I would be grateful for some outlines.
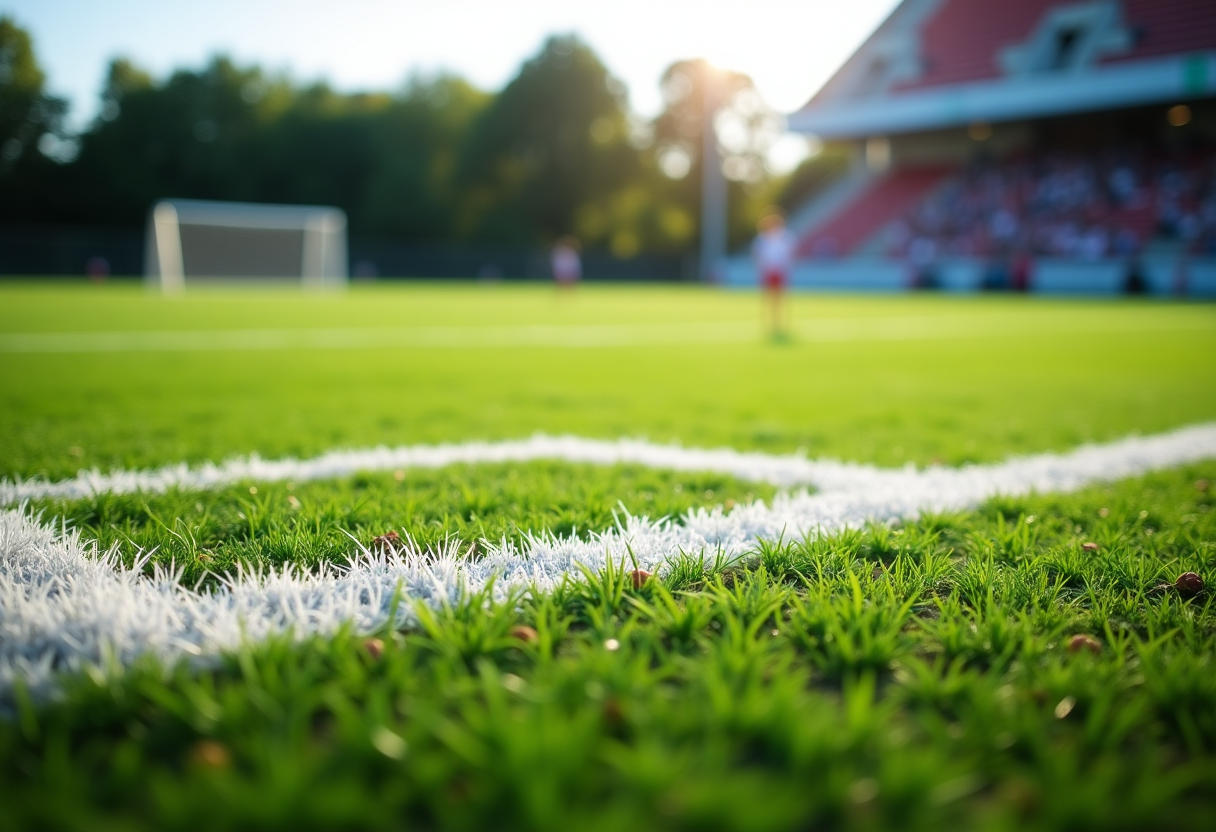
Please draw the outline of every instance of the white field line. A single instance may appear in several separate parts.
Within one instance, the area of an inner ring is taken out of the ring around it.
[[[680,553],[711,560],[745,553],[759,540],[830,534],[869,523],[914,517],[923,512],[967,509],[992,496],[1068,491],[1084,485],[1216,457],[1216,425],[1206,424],[1159,435],[1083,447],[1065,454],[1041,454],[992,465],[945,468],[884,470],[869,466],[769,457],[806,474],[819,493],[780,494],[770,506],[759,501],[732,509],[697,509],[675,521],[625,517],[618,527],[587,541],[536,535],[519,547],[507,542],[488,544],[484,558],[463,561],[454,550],[433,554],[412,549],[386,557],[355,548],[349,564],[308,575],[291,569],[231,579],[214,591],[195,591],[164,570],[148,576],[120,565],[115,552],[100,553],[74,531],[49,529],[21,509],[0,510],[0,707],[10,700],[18,679],[40,697],[54,694],[56,675],[66,671],[109,672],[149,653],[167,662],[185,658],[204,664],[248,641],[285,633],[296,639],[332,632],[346,623],[364,633],[385,625],[398,597],[397,626],[413,621],[412,603],[444,604],[485,586],[492,578],[498,598],[517,590],[548,591],[567,579],[580,579],[580,565],[594,571],[635,558],[641,567],[662,573]],[[567,448],[603,449],[614,444],[566,438]],[[718,450],[721,459],[763,457]],[[675,454],[672,448],[656,447],[661,454]]]
[[[335,450],[310,459],[265,460],[256,455],[191,467],[184,463],[152,469],[103,473],[96,469],[80,472],[75,478],[53,482],[40,479],[0,481],[0,507],[40,498],[78,499],[98,494],[161,493],[173,488],[192,490],[211,489],[246,480],[268,482],[330,479],[360,472],[442,467],[462,463],[503,463],[553,460],[600,465],[633,464],[668,470],[712,472],[786,488],[811,485],[824,492],[859,490],[872,481],[885,481],[896,475],[924,477],[942,471],[958,476],[986,468],[972,465],[958,470],[932,469],[918,474],[911,466],[895,471],[833,460],[810,460],[801,455],[779,455],[738,451],[729,448],[701,449],[631,439],[605,440],[538,434],[529,439]],[[1150,448],[1140,456],[1166,452],[1163,447],[1182,448],[1191,442],[1201,450],[1216,440],[1216,423],[1185,428],[1152,438],[1130,438],[1108,446],[1083,446],[1070,456],[1079,458],[1102,449],[1127,446]],[[1144,469],[1132,467],[1127,474],[1113,472],[1110,477],[1125,476]],[[1029,457],[1020,464],[1053,456]]]
[[[756,321],[727,321],[691,323],[484,326],[448,326],[51,332],[0,333],[0,353],[79,353],[329,350],[387,348],[489,349],[507,347],[549,347],[590,348],[672,345],[755,343],[761,331]],[[796,322],[793,329],[800,342],[866,342],[930,340],[984,337],[1022,337],[1045,334],[1119,334],[1187,330],[1211,330],[1211,319],[1114,314],[1088,318],[1067,310],[1055,316],[1027,321],[1024,316],[1005,314],[823,318]]]
[[[568,436],[555,437],[538,434],[529,439],[451,444],[404,446],[332,451],[311,459],[264,460],[255,455],[192,467],[183,464],[133,471],[81,471],[75,478],[54,482],[37,479],[21,481],[0,480],[0,507],[38,498],[81,498],[104,493],[163,492],[172,488],[209,489],[245,480],[262,482],[318,480],[350,475],[358,472],[440,467],[461,463],[499,463],[553,460],[601,465],[634,464],[661,469],[723,473],[743,479],[785,487],[832,482],[864,467],[829,461],[810,461],[799,455],[783,456],[722,449],[692,449],[637,440],[599,440]]]

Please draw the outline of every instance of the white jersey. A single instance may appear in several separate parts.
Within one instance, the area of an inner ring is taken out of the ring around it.
[[[757,235],[752,246],[752,255],[757,268],[762,272],[777,271],[783,273],[788,272],[793,261],[798,239],[784,226],[768,230]]]

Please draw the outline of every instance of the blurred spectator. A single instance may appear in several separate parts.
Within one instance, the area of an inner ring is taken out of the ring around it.
[[[1010,270],[1010,288],[1016,292],[1028,292],[1031,287],[1031,274],[1032,264],[1030,256],[1024,252],[1019,252],[1013,258]]]
[[[887,253],[907,258],[915,270],[924,266],[928,249],[937,257],[1007,258],[1019,250],[1031,255],[1092,260],[1135,257],[1153,237],[1175,240],[1187,252],[1216,255],[1216,153],[1206,152],[1177,157],[1169,153],[1108,149],[1087,155],[1056,153],[1032,154],[999,163],[986,163],[958,173],[887,227],[884,239]]]
[[[104,282],[110,276],[110,263],[104,256],[94,256],[87,261],[86,269],[87,274],[91,281],[98,283]]]
[[[566,236],[559,239],[552,249],[551,258],[551,264],[554,277],[559,287],[568,289],[573,287],[581,279],[582,271],[580,252],[581,247],[577,239],[571,236]]]

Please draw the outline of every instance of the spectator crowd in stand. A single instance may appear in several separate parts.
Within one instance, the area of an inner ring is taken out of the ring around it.
[[[1057,153],[1029,155],[1002,162],[977,165],[955,175],[886,229],[886,253],[906,258],[911,264],[926,264],[941,258],[1043,256],[1087,260],[1134,257],[1152,239],[1174,240],[1179,249],[1197,255],[1216,255],[1216,153],[1201,153],[1179,156],[1113,150],[1086,156]]]

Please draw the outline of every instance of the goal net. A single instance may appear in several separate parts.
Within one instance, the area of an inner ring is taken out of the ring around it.
[[[167,291],[178,291],[188,283],[280,283],[316,287],[339,286],[347,284],[346,219],[342,210],[330,207],[256,204],[173,199],[156,202],[149,216],[144,274],[148,282]]]

